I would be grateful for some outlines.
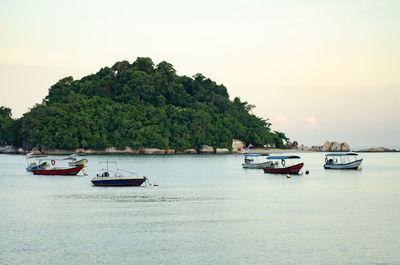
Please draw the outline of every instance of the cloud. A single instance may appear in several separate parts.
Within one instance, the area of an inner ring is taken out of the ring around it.
[[[306,120],[309,125],[314,125],[318,124],[318,122],[316,118],[312,116],[309,116]]]
[[[289,121],[288,117],[283,114],[279,113],[277,114],[273,114],[271,120],[276,123],[281,124],[288,124],[289,122]]]
[[[275,113],[270,115],[271,119],[270,120],[274,129],[286,131],[313,131],[320,130],[321,126],[319,121],[315,116],[311,115],[304,117],[291,117],[286,115],[282,113]]]
[[[310,116],[305,119],[305,123],[304,125],[306,130],[309,130],[314,131],[320,129],[320,125],[318,120],[313,116]]]

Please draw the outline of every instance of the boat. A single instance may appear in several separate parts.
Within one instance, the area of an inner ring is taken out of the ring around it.
[[[327,169],[354,169],[356,170],[360,168],[363,160],[362,158],[358,159],[358,154],[356,153],[333,153],[329,154],[326,154],[324,168]]]
[[[38,168],[35,168],[31,171],[36,175],[76,175],[82,170],[86,167],[87,159],[82,159],[78,160],[73,156],[61,157],[50,157],[44,156],[40,161],[45,161],[40,164],[42,166]],[[65,161],[70,161],[66,166]]]
[[[100,163],[107,163],[107,169],[101,169],[99,174],[96,175],[91,181],[94,186],[140,186],[147,181],[147,177],[143,176],[142,177],[138,176],[133,172],[125,170],[119,169],[115,161],[106,161]],[[109,168],[109,164],[115,164],[116,170],[110,170]],[[123,176],[123,171],[135,176]]]
[[[253,153],[255,154],[244,154],[244,159],[245,163],[242,164],[243,169],[244,168],[251,169],[262,169],[266,167],[267,167],[268,161],[262,162],[262,159],[259,158],[269,157],[269,154],[259,154]]]
[[[67,164],[70,166],[84,166],[86,165],[88,161],[84,156],[85,155],[79,154],[73,154],[63,158],[67,160],[73,160]],[[79,158],[81,159],[78,159]]]
[[[299,172],[302,168],[304,164],[305,163],[296,163],[298,164],[293,163],[293,160],[298,159],[301,157],[293,155],[288,156],[286,155],[282,155],[280,156],[271,156],[267,157],[268,163],[267,167],[265,168],[264,169],[264,173],[283,174],[299,174]],[[287,165],[286,161],[290,161],[290,165]]]

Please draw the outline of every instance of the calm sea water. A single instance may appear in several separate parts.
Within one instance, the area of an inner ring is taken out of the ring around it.
[[[0,264],[400,264],[400,154],[362,154],[364,161],[362,171],[327,171],[322,168],[324,157],[323,153],[306,153],[301,155],[305,164],[304,170],[310,170],[310,175],[294,176],[288,180],[285,176],[263,174],[262,170],[246,170],[241,168],[243,157],[239,155],[183,155],[161,156],[88,156],[87,176],[36,176],[25,171],[25,157],[16,155],[0,155]],[[117,161],[119,167],[147,176],[151,182],[158,181],[159,187],[93,187],[89,181],[102,166],[98,162],[106,159]]]

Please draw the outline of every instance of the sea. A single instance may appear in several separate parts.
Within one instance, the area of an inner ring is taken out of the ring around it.
[[[400,264],[400,153],[362,153],[363,165],[361,170],[344,171],[323,169],[324,153],[299,153],[309,174],[291,176],[266,174],[260,169],[242,169],[243,155],[88,155],[87,175],[67,176],[40,176],[27,172],[25,156],[0,154],[0,264],[353,264]],[[95,187],[89,181],[105,166],[104,161],[116,161],[118,168],[135,172],[138,176],[147,176],[151,184],[140,187]]]

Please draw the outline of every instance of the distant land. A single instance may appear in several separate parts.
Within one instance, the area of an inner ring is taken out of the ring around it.
[[[242,101],[237,97],[230,101],[226,87],[218,84],[201,74],[197,74],[192,77],[177,75],[173,65],[164,61],[156,65],[150,58],[140,57],[132,63],[125,61],[117,62],[111,67],[104,67],[94,74],[86,76],[79,80],[75,80],[71,77],[65,77],[49,88],[48,94],[41,103],[34,106],[19,119],[12,119],[12,110],[5,106],[0,106],[0,146],[11,146],[28,150],[35,148],[44,152],[91,150],[95,152],[102,152],[106,150],[143,150],[147,149],[172,150],[176,152],[193,152],[188,150],[199,150],[205,146],[226,151],[232,151],[232,141],[237,138],[246,145],[251,144],[255,147],[285,148],[285,144],[288,139],[283,132],[273,131],[268,120],[255,116],[250,111],[255,106]]]

